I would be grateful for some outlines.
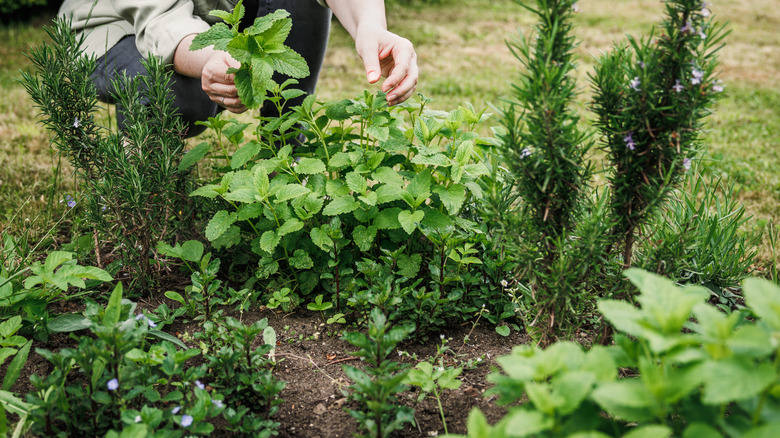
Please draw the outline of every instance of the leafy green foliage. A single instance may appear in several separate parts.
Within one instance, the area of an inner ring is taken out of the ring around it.
[[[212,11],[211,15],[223,19],[226,23],[217,23],[208,30],[196,36],[192,42],[190,50],[197,50],[211,46],[218,50],[226,51],[242,65],[237,69],[231,69],[227,72],[235,75],[235,82],[241,102],[248,108],[259,108],[265,100],[267,93],[273,90],[277,85],[271,77],[275,71],[290,77],[297,78],[307,77],[310,73],[304,58],[284,44],[292,28],[292,22],[287,11],[281,9],[262,17],[257,17],[254,23],[239,33],[239,23],[246,12],[241,0],[231,13],[219,10]]]
[[[356,352],[350,353],[365,361],[366,365],[365,371],[345,364],[342,367],[347,376],[355,383],[349,387],[352,393],[345,392],[353,402],[357,402],[360,408],[356,410],[346,408],[351,416],[357,420],[361,428],[367,432],[367,437],[380,438],[390,436],[392,432],[403,427],[403,423],[413,422],[413,409],[395,405],[397,394],[404,391],[406,387],[403,383],[409,371],[400,364],[388,359],[398,344],[413,331],[413,326],[391,326],[380,310],[374,309],[371,313],[367,334],[352,332],[346,333],[343,339],[360,349]]]
[[[769,436],[780,430],[776,419],[780,405],[776,389],[780,370],[776,361],[778,346],[772,341],[780,332],[780,287],[766,280],[748,279],[744,281],[745,311],[726,314],[707,302],[710,293],[701,286],[678,286],[666,278],[637,269],[630,269],[625,274],[641,292],[637,299],[641,307],[614,300],[601,301],[598,308],[617,330],[616,344],[610,347],[595,346],[585,352],[579,344],[567,342],[555,343],[545,350],[530,346],[516,346],[511,354],[498,359],[503,372],[492,374],[489,379],[497,384],[491,392],[500,395],[500,403],[512,403],[525,395],[529,400],[521,406],[510,409],[509,414],[495,426],[489,426],[478,411],[469,416],[469,437],[536,436]],[[635,377],[618,378],[620,369],[630,369]]]

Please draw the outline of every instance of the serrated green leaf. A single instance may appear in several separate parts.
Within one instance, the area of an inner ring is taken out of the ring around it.
[[[376,189],[375,193],[377,197],[376,202],[377,205],[382,205],[380,204],[391,202],[402,199],[404,189],[399,186],[391,185],[384,184]]]
[[[276,233],[280,237],[299,230],[303,228],[304,224],[299,219],[295,218],[290,218],[282,224],[279,228]]]
[[[268,230],[263,233],[260,240],[260,245],[261,249],[269,253],[273,253],[273,251],[279,243],[281,238],[276,232],[272,230]]]
[[[309,213],[314,214],[318,213],[322,208],[324,204],[324,198],[316,193],[311,193],[307,195],[303,203],[303,206]]]
[[[359,208],[360,204],[350,195],[346,195],[333,199],[323,210],[323,215],[329,216],[333,216],[348,213],[353,211]]]
[[[342,100],[328,103],[325,109],[325,114],[330,120],[339,121],[345,120],[349,119],[352,115],[352,111],[350,111],[351,106],[353,105],[351,101],[347,99]]]
[[[372,137],[381,141],[385,141],[389,139],[389,126],[369,126],[367,129],[367,133]]]
[[[365,193],[365,196],[358,196],[358,200],[359,200],[369,206],[376,206],[378,203],[378,196],[377,192],[369,191]]]
[[[220,237],[211,242],[212,247],[215,249],[220,249],[233,247],[241,242],[241,232],[239,226],[231,225]]]
[[[775,330],[780,332],[780,288],[770,281],[764,279],[752,278],[744,280],[744,295],[747,306],[759,317],[767,324]]]
[[[251,68],[252,90],[254,102],[259,106],[265,99],[269,90],[273,89],[274,83],[272,80],[274,69],[267,59],[254,55],[251,60]]]
[[[278,202],[282,202],[290,200],[305,195],[309,194],[311,190],[304,186],[300,184],[286,184],[276,191],[275,196]]]
[[[331,156],[328,162],[328,170],[335,171],[345,167],[351,164],[350,158],[348,154],[344,152],[338,152]]]
[[[350,190],[356,193],[362,194],[366,191],[367,187],[367,179],[357,172],[353,172],[346,173],[345,178],[346,183]]]
[[[205,236],[209,241],[213,241],[220,237],[235,221],[234,217],[225,210],[219,210],[212,218],[207,225],[205,231]]]
[[[366,227],[362,225],[358,225],[353,232],[353,240],[360,250],[366,252],[370,250],[376,236],[377,232],[377,227],[375,226]]]
[[[522,409],[518,409],[509,413],[505,419],[506,423],[506,429],[512,431],[511,436],[518,437],[533,436],[543,431],[548,430],[554,426],[554,419],[545,415],[540,412]]]
[[[307,157],[301,159],[298,164],[294,169],[298,174],[314,174],[323,173],[327,170],[325,164],[322,160],[315,158],[311,158]]]
[[[424,155],[420,154],[413,157],[411,161],[412,163],[421,165],[437,167],[448,167],[452,165],[451,160],[441,153],[439,153],[432,155]]]
[[[393,169],[389,167],[383,166],[376,169],[372,174],[372,179],[384,184],[392,186],[396,186],[401,187],[405,185],[405,179]]]
[[[407,192],[413,197],[418,199],[421,198],[426,198],[430,196],[431,192],[430,190],[432,182],[431,172],[428,168],[418,173],[414,177],[407,187]]]
[[[104,327],[111,327],[116,325],[119,321],[121,315],[123,287],[121,282],[118,282],[108,300],[102,322]]]
[[[336,198],[350,195],[350,190],[342,180],[328,180],[326,183],[326,194],[330,197],[335,199]]]
[[[200,261],[201,258],[204,252],[204,245],[200,241],[194,240],[188,240],[181,245],[181,249],[180,253],[183,260],[196,262]]]
[[[283,9],[279,9],[269,14],[256,18],[252,26],[248,27],[246,31],[249,35],[258,35],[271,28],[274,23],[289,17],[290,16],[289,12]]]
[[[403,229],[408,233],[406,234],[411,234],[417,227],[417,223],[421,222],[425,216],[424,212],[420,210],[413,212],[406,210],[402,210],[398,215],[398,221]]]
[[[702,395],[702,402],[709,405],[720,405],[756,396],[777,378],[775,371],[770,363],[755,364],[751,359],[733,357],[729,359],[717,361],[707,361],[701,366],[704,388]]]
[[[320,228],[316,227],[310,231],[310,236],[314,244],[324,251],[328,252],[332,248],[334,243],[332,239],[328,236],[327,232]]]
[[[191,197],[200,196],[212,199],[217,197],[224,193],[221,189],[221,186],[216,184],[208,184],[197,189],[193,191],[188,195]]]
[[[255,140],[251,140],[234,152],[231,158],[231,169],[237,169],[243,166],[257,155],[262,149],[262,145]]]
[[[288,263],[289,261],[290,266],[296,269],[311,269],[314,264],[308,253],[301,249],[297,249],[294,253],[293,257],[289,258]]]
[[[433,192],[436,193],[447,210],[452,215],[457,214],[465,201],[466,197],[466,187],[462,184],[454,184],[448,187],[437,186],[433,188]]]
[[[8,338],[15,334],[22,326],[22,319],[20,315],[16,315],[0,323],[0,338]]]
[[[402,210],[397,207],[392,207],[394,208],[384,209],[379,212],[373,223],[378,229],[397,229],[401,227],[401,225],[398,219],[398,215]]]
[[[274,70],[291,77],[298,78],[304,78],[310,75],[308,65],[302,56],[288,48],[289,50],[271,56],[271,64]]]
[[[284,46],[284,42],[288,37],[292,29],[292,20],[288,18],[278,19],[273,22],[270,28],[264,30],[261,34],[256,36],[258,43],[266,53],[280,53],[289,49]]]
[[[215,50],[226,51],[228,43],[233,39],[234,35],[225,23],[216,23],[208,30],[197,35],[190,44],[190,50],[193,51],[199,50],[213,45]]]

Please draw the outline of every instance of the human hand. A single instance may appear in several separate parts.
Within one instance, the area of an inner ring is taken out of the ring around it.
[[[238,96],[238,92],[235,86],[235,75],[226,73],[230,67],[236,68],[240,68],[240,63],[234,59],[226,52],[216,51],[215,50],[203,67],[201,75],[202,88],[207,94],[212,101],[234,113],[241,113],[247,110],[247,107],[243,105]]]
[[[417,64],[417,55],[411,42],[383,28],[372,26],[362,26],[356,34],[355,41],[356,49],[364,64],[369,83],[376,83],[382,76],[386,78],[381,87],[382,91],[387,93],[387,100],[390,105],[395,105],[403,102],[410,97],[416,88],[419,75],[419,70]]]

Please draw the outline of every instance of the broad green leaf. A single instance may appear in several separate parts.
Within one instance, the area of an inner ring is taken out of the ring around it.
[[[304,186],[300,184],[287,184],[276,191],[275,195],[277,199],[277,202],[282,202],[287,201],[291,199],[297,198],[301,196],[306,195],[312,191]]]
[[[378,197],[377,192],[372,191],[368,191],[365,195],[366,196],[358,196],[358,200],[369,206],[376,206],[378,202]]]
[[[216,23],[211,28],[204,32],[202,32],[195,37],[190,45],[190,50],[194,51],[202,49],[213,45],[215,50],[227,51],[227,46],[234,36],[232,32],[225,23]]]
[[[346,183],[350,190],[356,193],[362,194],[366,191],[367,187],[367,179],[357,172],[353,172],[346,173],[345,178]]]
[[[509,413],[506,417],[506,430],[511,431],[511,436],[518,437],[532,436],[544,431],[551,429],[554,425],[554,419],[539,412],[520,408]]]
[[[500,335],[505,337],[510,335],[511,333],[511,329],[506,325],[502,325],[500,326],[496,326],[495,329],[496,333]]]
[[[317,227],[311,230],[310,235],[312,242],[324,251],[328,252],[332,247],[334,243],[332,239],[328,236],[327,232],[323,231],[322,229]]]
[[[178,166],[178,171],[184,171],[195,165],[199,161],[210,151],[211,147],[208,142],[201,142],[183,155],[180,162]]]
[[[231,169],[237,169],[243,166],[257,155],[262,149],[262,145],[255,140],[251,140],[234,152],[231,158]]]
[[[624,435],[623,434],[624,438],[667,438],[672,436],[672,431],[669,427],[662,425],[646,425],[644,426],[640,426],[632,430]]]
[[[235,225],[232,225],[220,237],[211,242],[213,248],[219,250],[217,249],[229,248],[234,246],[241,242],[241,232],[239,227]]]
[[[186,305],[186,302],[182,295],[174,291],[166,291],[164,294],[166,297],[183,305]]]
[[[375,192],[377,197],[376,202],[377,205],[382,205],[380,204],[391,202],[402,199],[402,194],[404,193],[404,189],[399,186],[393,185],[384,184],[377,188]]]
[[[272,65],[274,70],[291,77],[300,78],[306,77],[310,74],[308,65],[303,57],[290,49],[290,50],[280,53],[271,55],[271,59]]]
[[[187,349],[187,347],[181,340],[174,336],[168,333],[155,329],[151,329],[146,333],[150,336],[154,336],[162,340],[170,342],[178,346],[183,349]]]
[[[429,209],[425,211],[425,216],[421,223],[437,232],[446,233],[450,231],[454,224],[450,216],[433,209]]]
[[[767,324],[775,330],[780,332],[780,288],[768,280],[755,278],[749,278],[744,281],[744,295],[747,306],[759,317]]]
[[[479,408],[474,408],[469,413],[467,423],[467,429],[469,433],[469,437],[478,438],[488,438],[491,436],[490,432],[491,428],[485,416]]]
[[[360,204],[350,195],[346,195],[333,199],[323,210],[323,214],[327,216],[333,216],[348,213],[353,211],[358,208]]]
[[[17,352],[15,357],[11,361],[5,371],[6,374],[2,383],[2,389],[6,391],[10,391],[12,387],[16,382],[20,376],[29,354],[32,343],[32,340],[26,342],[22,348]],[[0,361],[1,365],[3,361]]]
[[[249,68],[242,68],[235,72],[234,81],[240,99],[243,104],[249,108],[256,108],[260,106],[261,102],[256,101],[255,96],[253,91],[252,76],[251,72]]]
[[[349,119],[352,115],[350,108],[352,106],[352,102],[346,98],[342,100],[328,103],[325,109],[325,114],[330,120],[339,121],[345,120]]]
[[[389,126],[372,126],[367,127],[367,134],[376,139],[381,141],[385,141],[389,139]]]
[[[215,184],[207,184],[209,185],[202,186],[195,190],[189,193],[190,197],[200,196],[208,198],[213,199],[219,196],[225,192],[221,190],[219,185]]]
[[[56,268],[60,266],[66,262],[72,260],[74,255],[72,252],[64,251],[51,251],[48,255],[44,264],[43,267],[47,272],[53,272]]]
[[[293,257],[289,258],[288,263],[289,261],[290,266],[296,269],[311,269],[314,264],[308,253],[301,249],[297,249],[294,253]]]
[[[46,327],[52,332],[70,332],[89,328],[91,324],[90,320],[81,314],[62,314],[48,320]]]
[[[683,438],[721,438],[721,435],[718,430],[707,424],[703,423],[691,423],[685,430],[683,434]]]
[[[431,192],[430,190],[432,181],[431,172],[428,168],[418,173],[417,173],[407,187],[407,192],[415,198],[426,198],[430,196]]]
[[[406,234],[412,234],[417,227],[417,223],[420,223],[424,217],[424,212],[420,210],[413,212],[406,210],[402,210],[398,215],[398,221],[403,229],[408,233]]]
[[[414,253],[410,255],[404,254],[400,254],[397,261],[398,270],[398,274],[407,278],[415,278],[419,272],[421,266],[422,260],[422,255],[419,253]]]
[[[440,387],[446,389],[457,389],[461,386],[462,382],[456,378],[462,373],[462,368],[451,368],[446,370],[445,370],[443,374],[438,378],[437,382]]]
[[[391,168],[383,166],[376,169],[372,174],[372,179],[385,184],[392,186],[402,187],[405,183],[404,178]]]
[[[307,157],[301,159],[298,163],[294,170],[299,174],[314,174],[323,173],[327,170],[325,164],[322,160],[315,158],[311,158]]]
[[[742,438],[775,438],[780,436],[780,422],[775,421],[755,428],[750,429]]]
[[[650,409],[654,402],[647,389],[640,380],[632,379],[624,379],[622,380],[604,383],[600,385],[592,392],[591,397],[608,413],[622,419],[630,421],[640,421],[652,417]]]
[[[183,243],[181,247],[181,259],[188,261],[197,262],[201,259],[204,252],[204,248],[203,244],[199,241],[195,240],[188,240]]]
[[[328,180],[326,184],[326,194],[332,198],[336,198],[350,195],[349,189],[345,183],[340,180]]]
[[[709,292],[702,287],[690,287],[680,288],[667,278],[638,269],[629,269],[624,274],[640,289],[641,293],[637,299],[642,305],[642,312],[646,321],[659,328],[663,334],[674,334],[679,333],[683,326],[688,321],[695,305],[703,301],[709,296]]]
[[[281,17],[275,20],[270,27],[257,36],[256,40],[259,46],[263,47],[266,53],[276,53],[285,51],[284,43],[292,29],[292,19],[282,19],[287,17],[285,17]]]
[[[450,215],[453,215],[458,213],[466,198],[466,190],[464,184],[454,184],[448,187],[438,186],[434,187],[433,192],[437,194]]]
[[[15,334],[22,326],[22,319],[20,315],[16,315],[4,321],[0,325],[0,339],[4,338],[8,338]]]
[[[709,405],[720,405],[756,396],[763,390],[776,380],[777,376],[772,364],[768,363],[755,364],[752,360],[734,357],[730,359],[715,361],[706,361],[701,368],[701,373],[703,380],[702,402]]]
[[[402,227],[398,219],[398,215],[402,210],[396,206],[392,208],[386,209],[381,210],[377,216],[374,220],[374,224],[379,230],[384,229],[396,229]]]
[[[269,253],[273,253],[273,251],[276,247],[280,241],[281,237],[277,233],[272,230],[268,230],[263,233],[260,240],[260,247],[265,251]]]
[[[299,230],[303,228],[304,224],[296,218],[290,218],[282,224],[279,228],[276,233],[280,237]]]
[[[366,252],[370,250],[376,236],[377,232],[377,227],[375,226],[366,227],[362,225],[358,225],[353,232],[353,240],[360,250]]]
[[[122,299],[123,287],[121,282],[118,282],[109,298],[105,311],[104,317],[102,322],[104,327],[110,327],[114,326],[119,322],[122,306]]]
[[[330,157],[330,159],[328,162],[328,170],[335,171],[350,165],[350,159],[349,155],[343,152],[338,152]]]
[[[235,221],[235,217],[227,212],[226,210],[219,210],[212,218],[207,225],[205,231],[205,236],[209,241],[213,241],[220,237]]]
[[[422,165],[434,167],[448,167],[452,164],[450,159],[440,153],[432,155],[417,155],[413,157],[411,161],[412,163]]]

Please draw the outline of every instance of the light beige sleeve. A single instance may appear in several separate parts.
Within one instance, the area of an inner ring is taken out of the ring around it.
[[[204,32],[210,28],[209,24],[193,14],[193,3],[189,0],[98,0],[102,1],[110,1],[116,12],[125,20],[133,26],[139,52],[145,57],[152,55],[160,56],[164,63],[171,64],[177,47],[184,37],[191,34]]]

